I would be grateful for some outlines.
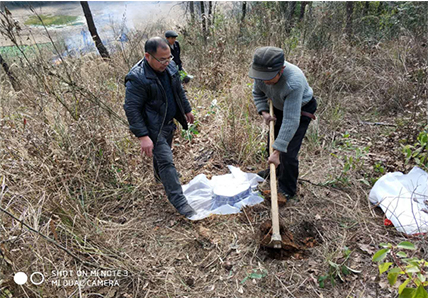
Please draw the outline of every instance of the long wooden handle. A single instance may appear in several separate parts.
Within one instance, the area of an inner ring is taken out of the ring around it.
[[[272,228],[272,232],[271,243],[274,248],[281,248],[282,239],[281,239],[279,223],[278,200],[277,192],[276,169],[275,165],[272,163],[270,163],[270,177],[271,199],[271,206]],[[274,128],[275,124],[274,121],[270,121],[270,140],[269,153],[272,154],[273,152],[273,144],[275,140],[274,132]],[[272,100],[269,100],[270,104],[270,115],[274,116]]]

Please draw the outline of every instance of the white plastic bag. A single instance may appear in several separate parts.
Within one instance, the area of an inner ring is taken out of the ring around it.
[[[198,175],[187,184],[182,186],[183,192],[188,202],[195,210],[198,213],[190,218],[192,220],[199,220],[207,217],[213,214],[230,214],[239,213],[242,206],[251,206],[262,202],[263,198],[256,189],[258,183],[264,181],[261,177],[255,174],[242,172],[239,168],[235,167],[229,165],[230,174],[215,176],[210,180],[203,174]]]
[[[414,167],[407,175],[400,172],[389,173],[380,178],[375,184],[370,192],[369,199],[374,204],[378,204],[384,212],[387,218],[391,221],[398,231],[408,234],[426,233],[428,230],[428,174],[418,167]]]

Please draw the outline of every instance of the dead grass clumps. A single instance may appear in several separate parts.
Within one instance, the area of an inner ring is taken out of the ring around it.
[[[5,77],[1,77],[0,104],[0,207],[9,213],[0,211],[0,289],[19,297],[82,297],[100,294],[110,297],[327,297],[375,297],[378,286],[374,279],[377,270],[370,260],[375,247],[381,242],[402,240],[404,236],[382,225],[383,215],[375,213],[367,200],[371,179],[379,177],[373,166],[379,162],[387,170],[405,169],[399,158],[399,143],[405,133],[417,131],[416,127],[403,132],[398,120],[417,123],[422,117],[419,102],[426,98],[426,62],[423,47],[410,38],[383,43],[371,48],[349,46],[345,40],[335,43],[331,51],[314,51],[301,44],[289,49],[288,60],[303,69],[319,101],[318,120],[310,126],[300,156],[300,182],[298,196],[279,211],[281,219],[290,231],[312,234],[319,246],[303,236],[299,245],[307,245],[305,255],[281,260],[272,259],[267,252],[259,249],[256,229],[270,217],[270,207],[266,203],[246,209],[242,214],[209,218],[198,222],[191,222],[178,216],[165,197],[162,187],[153,182],[151,160],[140,156],[138,144],[123,122],[124,78],[130,67],[142,57],[142,46],[145,36],[161,35],[165,28],[153,27],[140,34],[136,31],[127,48],[113,54],[109,63],[89,55],[78,58],[67,57],[59,66],[42,59],[20,63],[15,66],[23,86],[21,92],[14,92]],[[239,165],[244,171],[256,171],[266,168],[266,129],[252,104],[251,81],[246,75],[255,47],[282,41],[271,26],[266,37],[256,35],[254,40],[246,35],[240,39],[238,22],[230,20],[204,45],[197,35],[197,30],[191,31],[182,41],[184,66],[195,78],[186,88],[198,122],[197,133],[183,134],[178,130],[174,142],[175,162],[184,184],[200,173],[210,176],[227,173],[227,164]],[[51,270],[93,270],[110,269],[126,271],[128,275],[116,278],[120,286],[57,287]],[[342,263],[344,246],[352,251],[348,265],[363,272],[346,276],[345,281],[319,288],[318,278],[330,273],[330,262]],[[28,284],[19,288],[13,281],[13,273],[18,271],[29,273],[37,271],[45,274],[46,282],[38,287]],[[361,125],[358,120],[397,122],[397,128]],[[368,152],[346,170],[347,162],[366,146],[370,147]],[[392,297],[388,290],[380,289],[380,297]],[[257,23],[253,20],[250,26],[265,26],[270,23]],[[298,230],[310,222],[311,229]]]

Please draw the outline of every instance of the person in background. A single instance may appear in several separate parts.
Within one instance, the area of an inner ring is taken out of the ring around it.
[[[179,43],[176,39],[178,35],[175,31],[171,30],[169,30],[165,32],[165,36],[168,41],[169,46],[171,50],[171,53],[173,57],[173,60],[177,66],[179,71],[183,70],[182,66],[182,62],[180,58],[180,55],[181,51]]]
[[[176,126],[173,119],[177,120],[184,129],[188,129],[188,123],[193,123],[194,119],[189,102],[182,87],[177,67],[173,61],[169,45],[165,39],[160,37],[154,37],[147,40],[145,44],[145,54],[143,59],[133,66],[125,78],[126,91],[124,108],[129,124],[130,130],[140,140],[141,153],[153,158],[153,163],[156,180],[160,181],[163,185],[169,201],[177,210],[181,214],[189,218],[197,212],[189,205],[183,193],[178,174],[173,161],[173,155],[171,150],[172,140]]]
[[[179,43],[176,39],[178,35],[175,31],[170,30],[165,32],[165,36],[168,41],[173,59],[177,66],[179,71],[183,71],[186,75],[182,78],[182,82],[186,84],[190,82],[191,79],[193,79],[193,76],[189,75],[184,69],[182,65],[182,62],[180,57],[181,51]]]
[[[298,153],[310,122],[315,119],[314,114],[317,108],[316,100],[304,74],[297,66],[285,61],[283,49],[273,47],[262,47],[255,51],[248,75],[254,80],[253,97],[258,113],[262,115],[267,125],[271,121],[276,121],[274,129],[275,140],[273,146],[273,152],[268,159],[268,163],[273,163],[277,166],[278,192],[283,194],[288,199],[296,195],[299,168]],[[274,115],[270,115],[269,109],[268,98],[272,101],[274,108]],[[268,169],[257,173],[263,178],[267,178],[270,171]]]

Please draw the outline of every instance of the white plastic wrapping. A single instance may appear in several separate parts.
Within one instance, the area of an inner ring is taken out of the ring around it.
[[[389,173],[380,178],[375,184],[370,192],[369,199],[374,204],[378,204],[384,212],[387,218],[391,221],[398,231],[408,234],[424,233],[428,232],[428,174],[418,167],[414,167],[407,175],[400,172]]]
[[[195,210],[198,213],[190,218],[192,220],[199,220],[207,217],[213,214],[230,214],[239,213],[242,206],[251,206],[262,202],[263,198],[258,191],[255,190],[259,182],[264,181],[261,177],[252,173],[245,173],[238,168],[229,165],[230,174],[215,176],[210,180],[203,174],[198,175],[187,184],[182,186],[183,192],[188,202]]]

